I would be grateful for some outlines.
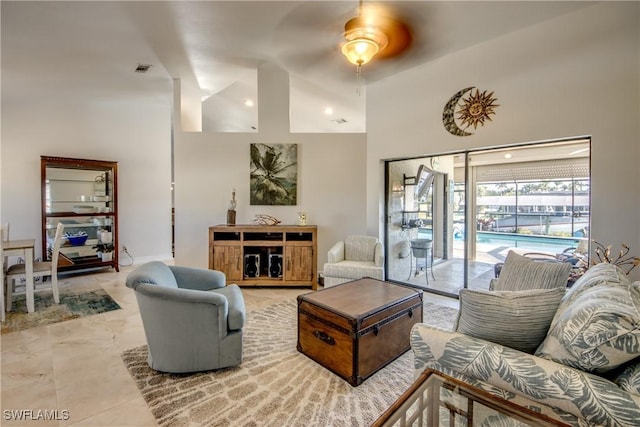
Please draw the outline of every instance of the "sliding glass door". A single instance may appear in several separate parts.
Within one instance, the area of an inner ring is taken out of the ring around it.
[[[386,163],[386,255],[387,279],[455,297],[464,287],[488,289],[490,280],[495,277],[496,268],[511,250],[521,253],[533,252],[554,255],[586,245],[589,233],[589,139],[552,142],[391,161]]]
[[[447,155],[387,162],[387,215],[386,234],[387,248],[386,253],[391,255],[387,262],[387,279],[410,284],[444,294],[456,294],[465,281],[464,276],[464,239],[465,203],[464,191],[461,195],[455,183],[455,167],[456,155]],[[437,267],[445,264],[449,267],[445,269]]]

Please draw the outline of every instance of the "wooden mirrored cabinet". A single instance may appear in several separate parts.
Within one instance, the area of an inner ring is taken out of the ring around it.
[[[64,223],[65,229],[58,264],[59,271],[95,268],[113,268],[119,270],[118,257],[117,162],[45,156],[41,156],[42,243],[42,260],[51,260],[57,223]]]

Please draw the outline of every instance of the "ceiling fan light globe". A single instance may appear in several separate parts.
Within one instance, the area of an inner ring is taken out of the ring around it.
[[[347,42],[366,39],[376,44],[379,51],[383,50],[387,46],[388,42],[388,38],[386,34],[376,27],[368,26],[363,26],[361,27],[352,27],[345,31],[344,37]]]
[[[363,65],[367,63],[379,52],[380,48],[374,41],[364,38],[347,41],[342,47],[342,52],[349,62],[355,65]]]

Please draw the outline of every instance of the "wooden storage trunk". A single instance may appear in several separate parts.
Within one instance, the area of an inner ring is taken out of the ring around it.
[[[298,296],[298,336],[297,349],[304,354],[349,382],[353,386],[357,386],[376,372],[410,349],[410,331],[413,324],[423,321],[423,310],[422,291],[374,279],[366,278],[339,285],[316,292]]]

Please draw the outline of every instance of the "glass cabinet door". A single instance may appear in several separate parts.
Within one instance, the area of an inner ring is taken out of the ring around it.
[[[42,157],[43,249],[43,260],[51,260],[57,224],[62,223],[66,226],[61,248],[58,266],[59,270],[93,267],[113,267],[118,269],[117,256],[117,194],[116,190],[117,166],[116,162]]]

